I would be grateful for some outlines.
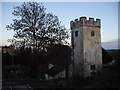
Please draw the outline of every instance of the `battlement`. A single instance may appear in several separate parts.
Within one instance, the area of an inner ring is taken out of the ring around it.
[[[95,19],[90,17],[89,16],[89,20],[88,21],[86,17],[80,17],[79,19],[75,19],[75,20],[70,22],[71,28],[72,29],[73,28],[77,28],[81,26],[85,26],[98,27],[99,27],[100,29],[101,25],[100,19],[93,20]]]

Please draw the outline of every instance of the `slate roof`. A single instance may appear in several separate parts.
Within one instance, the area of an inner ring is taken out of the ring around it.
[[[71,50],[69,46],[61,45],[57,44],[59,45],[54,45],[51,47],[49,48],[53,49],[54,47],[54,52],[50,51],[51,56],[50,54],[51,57],[52,55],[50,62],[48,63],[54,65],[52,68],[48,69],[46,73],[51,76],[53,77],[59,73],[60,72],[66,69],[66,67],[68,67],[71,61],[71,53],[70,55],[71,51],[69,50]],[[57,48],[58,47],[60,48]]]

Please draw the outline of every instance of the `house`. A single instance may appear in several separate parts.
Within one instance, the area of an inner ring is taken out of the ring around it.
[[[3,53],[9,53],[9,55],[13,56],[14,54],[14,46],[10,45],[12,46],[0,46],[0,51]]]
[[[9,65],[13,64],[13,59],[14,51],[14,47],[12,46],[2,46],[0,47],[0,51],[2,54],[2,65]]]
[[[46,70],[45,77],[47,79],[56,79],[68,77],[68,67],[71,61],[71,50],[69,46],[57,44],[55,45],[53,45],[49,46],[48,51],[48,61],[49,59],[48,64],[48,69]]]

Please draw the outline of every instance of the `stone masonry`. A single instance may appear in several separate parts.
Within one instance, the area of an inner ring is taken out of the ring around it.
[[[102,68],[102,58],[101,41],[101,35],[100,31],[101,25],[100,19],[93,20],[95,19],[90,17],[88,21],[86,17],[80,17],[79,19],[75,19],[75,20],[70,22],[71,30],[72,31],[71,34],[71,40],[73,53],[72,54],[73,63],[71,71],[75,77],[78,76],[86,77],[95,75],[97,71],[101,70]]]

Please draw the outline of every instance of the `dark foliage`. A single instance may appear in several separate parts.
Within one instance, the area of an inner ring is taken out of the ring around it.
[[[5,65],[11,65],[12,63],[12,57],[8,52],[4,53],[3,51],[2,56],[2,63],[3,67]]]
[[[34,50],[30,48],[21,47],[16,49],[15,51],[14,58],[14,65],[18,65],[26,67],[26,66],[30,69],[28,70],[29,72],[29,77],[32,79],[38,78],[38,77],[42,79],[45,78],[45,72],[46,74],[48,70],[48,66],[50,63],[58,67],[56,68],[55,68],[55,72],[56,70],[58,71],[56,72],[55,73],[54,70],[51,71],[54,72],[53,74],[56,73],[56,74],[60,72],[60,71],[64,69],[69,65],[71,58],[71,51],[70,47],[66,45],[56,44],[52,44],[50,45],[49,45],[47,49],[45,50],[47,51],[42,50],[44,51],[40,51]],[[9,66],[10,64],[7,60],[11,59],[7,56],[5,61],[5,58],[3,58],[4,63],[6,60]]]

